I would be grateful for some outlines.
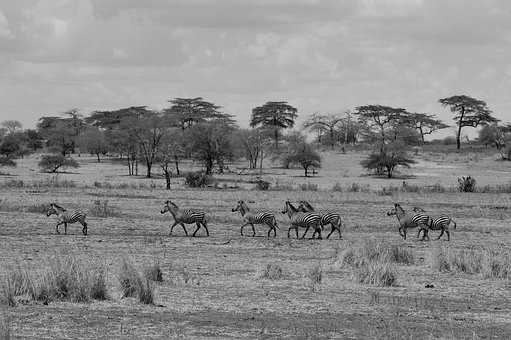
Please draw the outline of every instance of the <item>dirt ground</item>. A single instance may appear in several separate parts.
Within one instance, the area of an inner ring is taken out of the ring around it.
[[[78,187],[68,188],[41,187],[3,188],[0,193],[0,275],[19,264],[32,268],[44,266],[49,256],[71,254],[103,263],[108,269],[109,300],[103,302],[79,303],[19,304],[15,307],[2,307],[1,316],[14,337],[39,339],[46,338],[230,338],[447,339],[511,339],[511,285],[508,281],[484,279],[478,275],[439,272],[432,269],[428,259],[435,248],[471,249],[493,244],[511,248],[511,203],[509,194],[465,193],[395,193],[390,196],[367,192],[334,192],[329,190],[335,183],[368,185],[373,189],[392,183],[400,185],[404,179],[386,180],[360,175],[360,155],[326,153],[319,178],[302,179],[300,170],[271,169],[266,178],[293,183],[318,183],[319,191],[265,191],[221,189],[196,190],[184,188],[176,178],[171,191],[163,190],[164,179],[129,178],[123,165],[115,162],[95,163],[92,157],[80,157],[81,167],[58,178],[76,181]],[[403,246],[412,251],[416,260],[413,265],[398,265],[397,286],[384,288],[357,283],[351,269],[339,264],[339,253],[351,244],[366,239],[376,239]],[[408,183],[454,185],[458,176],[473,175],[480,185],[511,183],[511,165],[496,160],[494,156],[466,155],[443,157],[425,155],[413,168],[406,171]],[[344,219],[343,240],[334,234],[329,240],[288,239],[286,235],[288,226],[287,217],[280,213],[286,199],[295,200],[306,199],[319,208],[339,211]],[[421,206],[433,214],[449,213],[459,224],[450,241],[419,242],[413,231],[406,241],[399,237],[395,217],[385,215],[394,202],[400,202],[406,207]],[[156,305],[143,305],[131,298],[121,298],[116,277],[120,260],[127,257],[139,267],[159,261],[165,280],[156,286]],[[89,236],[83,236],[78,225],[69,226],[67,235],[54,234],[55,217],[27,211],[32,207],[55,201],[69,209],[90,209],[96,200],[107,201],[115,217],[89,217]],[[163,202],[169,198],[184,207],[204,209],[208,214],[211,237],[184,237],[182,228],[174,228],[174,236],[168,236],[170,216],[160,214]],[[251,201],[250,206],[274,210],[280,227],[276,238],[266,239],[266,228],[258,227],[256,237],[240,236],[241,217],[230,211],[239,199]],[[13,176],[0,176],[0,183],[15,179],[27,182],[48,179],[53,175],[38,173],[34,157],[20,161],[18,168],[8,170]],[[109,189],[94,187],[94,181],[114,183],[145,183],[149,186],[141,189]],[[269,262],[279,265],[285,273],[281,279],[272,280],[260,278],[263,269]],[[315,286],[306,274],[317,265],[322,269],[323,277],[321,284]],[[224,175],[225,180],[243,182],[252,176],[233,174]]]

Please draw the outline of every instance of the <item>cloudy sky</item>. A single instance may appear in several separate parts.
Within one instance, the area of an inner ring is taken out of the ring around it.
[[[448,121],[451,115],[436,102],[440,98],[456,94],[466,94],[485,100],[500,119],[511,120],[511,2],[506,0],[186,0],[0,0],[0,119],[18,119],[27,127],[33,126],[40,115],[56,114],[75,107],[84,112],[144,104],[157,109],[165,107],[168,99],[175,97],[200,96],[223,106],[225,112],[236,115],[242,125],[247,125],[252,108],[269,100],[286,100],[298,108],[302,117],[313,112],[338,112],[365,104],[380,104],[406,108],[411,111],[436,113]]]

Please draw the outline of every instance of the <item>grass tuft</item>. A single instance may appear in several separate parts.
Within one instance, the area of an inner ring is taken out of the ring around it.
[[[359,283],[368,284],[382,287],[386,287],[395,286],[397,281],[397,273],[394,265],[390,262],[381,260],[371,261],[364,264],[356,270],[356,276]]]
[[[121,266],[118,275],[118,279],[123,297],[137,297],[141,303],[148,304],[154,304],[155,287],[148,278],[142,276],[132,263],[125,259],[122,259]]]
[[[156,262],[151,265],[147,267],[144,268],[144,275],[146,279],[156,282],[163,282],[163,276],[161,268],[159,263],[157,262]]]
[[[258,276],[263,279],[276,280],[280,280],[284,278],[284,272],[281,266],[277,264],[273,263],[268,263],[260,272]]]
[[[121,214],[116,208],[111,205],[110,205],[108,200],[95,200],[93,203],[92,207],[89,209],[89,213],[91,216],[104,218],[111,217],[117,217],[121,216]]]

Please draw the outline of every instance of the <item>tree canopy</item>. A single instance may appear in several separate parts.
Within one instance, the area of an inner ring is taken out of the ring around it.
[[[261,106],[256,107],[252,110],[252,114],[250,124],[251,127],[264,127],[273,129],[274,133],[275,148],[278,149],[278,143],[280,130],[293,127],[295,120],[297,117],[297,109],[290,105],[285,101],[275,102],[270,101]]]

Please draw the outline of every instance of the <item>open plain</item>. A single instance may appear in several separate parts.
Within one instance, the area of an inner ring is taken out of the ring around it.
[[[436,270],[433,258],[446,249],[467,256],[487,247],[497,247],[509,255],[511,240],[511,205],[509,193],[489,189],[511,183],[510,165],[484,153],[446,154],[424,153],[418,157],[418,163],[401,176],[406,179],[387,180],[361,175],[360,153],[325,152],[324,164],[317,177],[305,180],[300,170],[273,168],[262,176],[271,181],[275,189],[266,191],[253,190],[252,175],[235,172],[216,176],[219,185],[201,190],[185,188],[182,178],[173,178],[172,191],[164,190],[164,179],[126,176],[123,164],[112,159],[97,164],[93,157],[78,157],[81,167],[73,172],[54,175],[39,173],[36,166],[37,155],[22,160],[0,178],[0,272],[3,279],[18,266],[30,272],[43,268],[52,257],[72,256],[103,265],[106,269],[108,296],[107,300],[84,303],[61,302],[41,303],[22,299],[13,307],[2,306],[2,328],[13,337],[34,338],[259,338],[488,339],[511,338],[511,286],[508,279],[488,278],[479,273]],[[343,262],[343,253],[350,247],[365,242],[379,242],[398,246],[412,254],[413,262],[393,264],[396,274],[395,283],[389,287],[360,283],[355,269]],[[338,211],[343,218],[343,239],[334,234],[329,240],[287,239],[288,217],[280,213],[287,199],[294,201],[305,199],[318,208]],[[431,232],[431,242],[419,241],[413,229],[405,241],[398,235],[396,218],[385,214],[397,201],[408,209],[419,205],[433,214],[447,213],[457,221],[457,228],[451,231],[451,241],[435,240],[438,233]],[[120,261],[128,259],[138,268],[157,263],[163,272],[163,281],[155,284],[155,304],[144,305],[133,298],[122,298],[117,278]],[[208,214],[210,237],[199,231],[199,237],[185,237],[179,225],[169,237],[170,215],[160,215],[164,201],[170,198],[180,206],[204,209]],[[240,234],[241,217],[230,211],[241,198],[252,206],[275,211],[279,226],[276,238],[266,238],[267,229],[259,226],[255,237]],[[55,216],[46,217],[44,208],[54,201],[69,209],[80,208],[87,212],[99,204],[106,208],[105,217],[89,215],[89,235],[83,236],[77,224],[69,225],[67,235],[54,233]],[[479,188],[487,187],[486,192],[456,193],[456,179],[463,175],[475,176]],[[428,188],[436,184],[444,188],[443,192],[428,190],[403,190],[402,186]],[[277,277],[264,275],[270,263],[280,269]],[[301,190],[299,185],[308,183],[308,190]]]

